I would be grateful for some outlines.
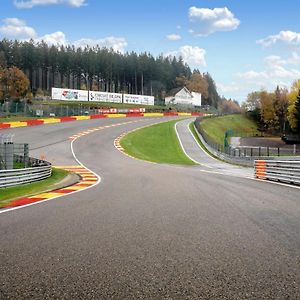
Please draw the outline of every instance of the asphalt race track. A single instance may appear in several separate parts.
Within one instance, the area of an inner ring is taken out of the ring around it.
[[[110,126],[96,132],[85,135],[74,142],[74,151],[79,161],[101,177],[101,183],[88,190],[24,208],[0,213],[1,238],[0,243],[0,299],[300,299],[300,189],[254,180],[238,174],[230,174],[229,169],[205,160],[203,165],[185,167],[154,164],[133,159],[118,151],[114,146],[114,139],[126,131],[165,120],[161,118],[127,118],[123,119],[104,119],[46,125],[7,130],[15,135],[14,142],[29,142],[32,149],[31,156],[37,157],[44,156],[55,165],[72,165],[77,164],[70,150],[70,136],[96,126]],[[182,141],[188,144],[188,132],[181,123],[178,128]],[[188,154],[196,155],[191,144],[186,146]]]

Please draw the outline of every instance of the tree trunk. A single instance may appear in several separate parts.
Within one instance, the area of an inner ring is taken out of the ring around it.
[[[135,94],[138,94],[137,89],[137,74],[135,70]]]

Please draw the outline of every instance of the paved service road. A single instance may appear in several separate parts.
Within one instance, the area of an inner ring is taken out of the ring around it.
[[[226,163],[220,161],[212,157],[205,152],[199,145],[191,133],[189,129],[189,124],[191,123],[191,119],[185,119],[185,120],[178,122],[176,126],[178,136],[187,155],[196,162],[203,166],[203,168],[208,170],[212,172],[216,172],[222,174],[249,178],[253,178],[254,173],[253,168],[251,168],[236,166]]]
[[[0,299],[229,299],[299,299],[300,223],[300,189],[233,176],[211,173],[201,165],[188,167],[152,164],[127,157],[114,148],[113,140],[123,132],[162,120],[158,119],[135,119],[109,119],[15,129],[15,141],[31,141],[36,154],[44,153],[48,159],[54,159],[56,164],[62,164],[64,159],[73,164],[69,149],[68,136],[92,127],[131,121],[137,122],[108,128],[86,135],[74,142],[75,153],[81,162],[101,176],[102,183],[86,191],[32,206],[0,214],[1,237],[0,242]]]

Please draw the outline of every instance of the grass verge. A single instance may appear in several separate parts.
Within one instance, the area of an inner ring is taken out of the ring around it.
[[[255,122],[243,115],[227,115],[225,116],[205,119],[201,122],[201,126],[208,136],[212,138],[215,142],[222,145],[224,142],[224,137],[226,130],[232,130],[238,132],[247,133],[253,135],[260,134],[257,130],[257,126]]]
[[[186,156],[182,150],[175,131],[175,124],[178,120],[171,121],[162,123],[143,128],[128,134],[123,138],[121,140],[121,145],[128,154],[139,159],[159,163],[190,165],[194,165],[196,164]]]
[[[58,183],[66,177],[70,172],[64,170],[53,168],[51,177],[37,182],[22,185],[8,188],[0,188],[0,208],[7,204],[11,201],[18,198],[22,197],[26,197],[52,190],[50,189],[55,187],[53,186]]]

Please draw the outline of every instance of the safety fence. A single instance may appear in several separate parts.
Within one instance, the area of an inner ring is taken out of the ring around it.
[[[48,102],[38,101],[32,104],[26,103],[25,101],[15,102],[12,101],[8,102],[0,103],[0,117],[18,116],[21,117],[54,117],[52,116],[60,117],[83,116],[100,114],[102,110],[112,109],[109,103],[101,104],[103,103],[94,103],[90,104],[86,103],[74,103],[70,104],[66,101],[60,101],[60,104],[56,104],[56,101],[49,100]],[[140,105],[145,108],[145,112],[150,113],[160,112],[164,113],[175,112],[195,112],[195,106],[183,106],[169,107],[162,105],[158,105],[147,107]],[[127,104],[110,104],[120,113],[127,113],[129,108],[134,110],[137,106],[130,106]],[[196,112],[201,112],[207,114],[216,112],[213,110],[204,108],[200,109],[197,108]]]
[[[201,126],[201,121],[205,118],[201,117],[198,117],[195,122],[195,126],[198,132],[203,138],[206,144],[212,149],[217,152],[221,153],[221,155],[225,155],[231,158],[246,159],[254,161],[256,159],[260,157],[270,157],[281,156],[279,157],[300,155],[300,147],[295,145],[288,147],[254,147],[246,146],[248,147],[242,146],[234,147],[230,145],[227,146],[216,143],[203,129]],[[256,135],[249,133],[241,133],[240,131],[239,136],[244,137],[252,137],[250,136],[256,137]]]
[[[4,170],[15,169],[31,167],[33,163],[34,164],[35,164],[35,160],[30,159],[29,156],[29,146],[28,144],[24,144],[9,142],[3,142],[5,143],[0,143],[0,170],[6,169]]]
[[[30,158],[30,162],[33,167],[20,169],[0,170],[0,188],[9,187],[32,182],[40,180],[45,179],[51,176],[52,172],[52,165],[48,162],[32,158]]]
[[[238,157],[270,157],[279,156],[277,157],[286,156],[291,156],[300,155],[300,149],[299,145],[292,145],[294,146],[286,147],[272,147],[266,146],[268,147],[240,146],[236,147],[228,146],[225,150],[226,153],[231,156]]]
[[[196,133],[198,136],[201,142],[208,151],[210,153],[221,160],[225,161],[229,163],[243,166],[252,167],[253,167],[253,163],[254,163],[252,158],[248,157],[231,156],[221,151],[223,149],[220,147],[214,147],[215,143],[207,143],[200,131],[195,122],[194,125],[195,125]]]
[[[282,161],[272,160],[255,160],[255,177],[261,179],[276,181],[295,184],[300,186],[300,161],[290,161],[286,160]]]

